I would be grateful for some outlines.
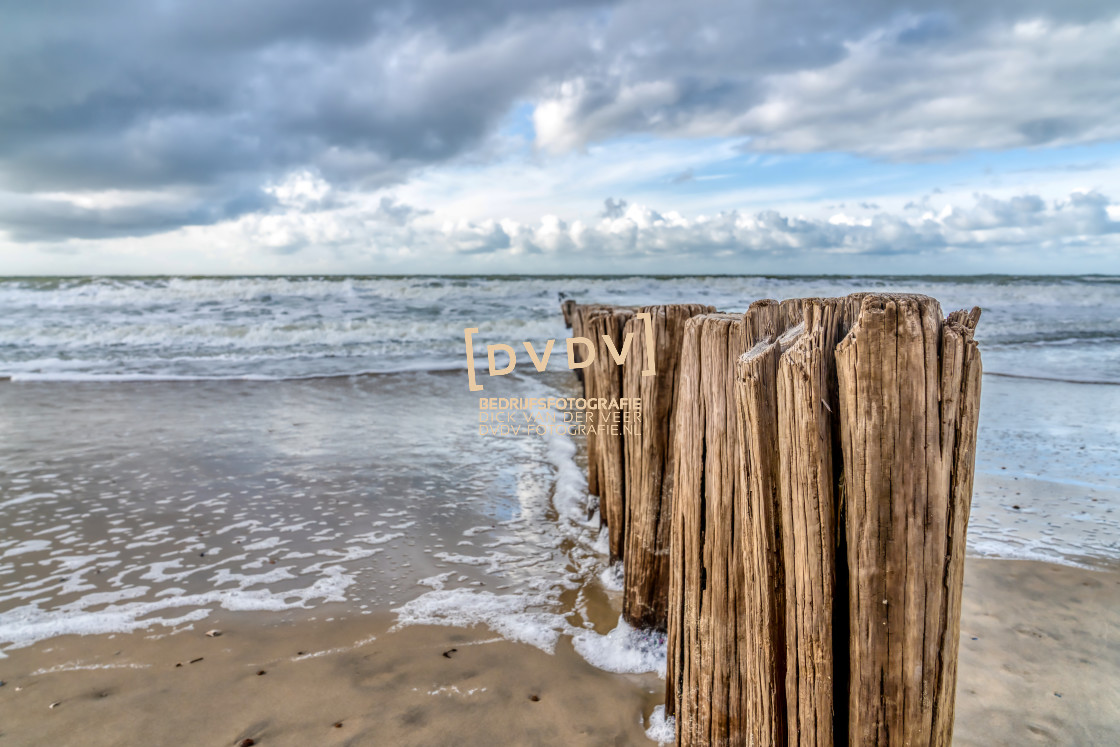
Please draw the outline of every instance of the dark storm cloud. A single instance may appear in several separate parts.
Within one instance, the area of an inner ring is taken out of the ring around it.
[[[77,205],[69,201],[12,195],[0,197],[0,222],[11,238],[17,241],[55,242],[73,238],[100,239],[150,235],[190,225],[206,225],[248,213],[267,209],[275,205],[275,201],[259,189],[233,194],[220,193],[207,198],[182,201],[164,200],[153,203],[94,208]]]
[[[405,0],[373,3],[353,0],[113,1],[48,0],[20,3],[7,0],[0,16],[0,189],[9,195],[0,206],[0,228],[17,238],[136,236],[181,225],[217,221],[268,206],[248,194],[296,169],[311,169],[341,189],[374,189],[402,181],[418,168],[444,163],[479,150],[517,103],[535,103],[538,145],[561,150],[619,135],[647,132],[674,137],[714,135],[747,137],[747,149],[790,151],[838,150],[894,157],[967,147],[1059,145],[1111,136],[1113,62],[1103,60],[1087,74],[1076,64],[1032,68],[1024,95],[924,112],[930,98],[948,100],[986,68],[983,52],[994,43],[1034,61],[1033,48],[1007,32],[1017,20],[1044,18],[1056,23],[1088,23],[1116,12],[1109,3],[1018,0],[916,2],[801,0],[780,4],[736,1],[683,5],[677,2]],[[154,195],[147,205],[76,208],[32,193],[70,193],[125,189]],[[1096,28],[1065,42],[1070,50],[1108,42],[1114,30]],[[1063,97],[1048,108],[1044,94],[1060,89]],[[1079,96],[1096,102],[1068,115]],[[496,231],[485,244],[503,241]]]
[[[542,23],[565,8],[556,4],[516,5],[437,2],[375,4],[338,0],[318,3],[260,0],[254,2],[157,4],[120,2],[113,4],[45,3],[16,10],[0,29],[0,181],[15,189],[155,188],[169,184],[214,182],[234,174],[268,173],[309,164],[375,183],[393,182],[415,165],[447,160],[475,144],[494,127],[528,83],[578,50],[577,24],[567,23],[546,35]],[[520,17],[530,17],[537,26],[528,29]]]
[[[915,159],[948,155],[972,148],[1011,148],[1097,142],[1120,138],[1120,57],[1112,53],[1120,42],[1115,3],[997,0],[990,2],[824,2],[802,0],[780,4],[706,3],[702,12],[682,14],[671,5],[626,4],[617,10],[607,31],[598,63],[572,75],[549,93],[535,120],[544,145],[558,151],[637,130],[665,136],[743,136],[748,151],[799,152],[839,151],[890,159]]]

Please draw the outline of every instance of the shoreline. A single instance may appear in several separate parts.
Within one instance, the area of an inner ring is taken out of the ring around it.
[[[664,681],[653,674],[615,674],[593,667],[574,650],[569,636],[562,636],[553,654],[499,638],[486,627],[409,626],[393,630],[392,614],[336,616],[328,604],[314,616],[223,613],[172,634],[161,631],[53,638],[8,653],[0,662],[0,733],[15,743],[104,745],[165,743],[170,737],[189,744],[233,744],[248,737],[263,745],[334,744],[655,744],[645,737],[646,720],[662,696]],[[956,744],[1104,743],[1120,737],[1120,589],[1120,567],[1091,570],[1037,561],[970,557],[966,563],[955,731]],[[611,613],[603,608],[596,618],[609,621]],[[223,631],[218,637],[204,635],[211,628]]]
[[[665,651],[618,628],[622,566],[604,567],[614,549],[588,504],[587,453],[582,439],[481,439],[478,402],[460,369],[239,379],[220,376],[138,380],[126,371],[233,371],[265,349],[250,339],[228,363],[194,358],[196,347],[144,332],[114,381],[76,380],[62,363],[55,374],[68,381],[0,381],[8,448],[0,454],[0,504],[6,518],[0,603],[0,632],[24,637],[72,632],[0,654],[0,734],[17,743],[98,744],[141,743],[376,744],[651,744],[645,732],[666,685],[656,674],[611,674],[606,667],[640,669]],[[1119,681],[1120,561],[1116,548],[1115,404],[1106,390],[1063,379],[994,375],[985,380],[961,624],[956,737],[962,745],[1120,741]],[[366,294],[370,319],[390,313],[384,347],[368,348],[368,327],[337,329],[329,321],[353,300],[299,302],[275,312],[299,314],[317,331],[313,343],[277,321],[266,337],[283,355],[262,355],[261,372],[329,371],[329,358],[345,348],[351,363],[442,355],[448,329],[485,312],[497,320],[486,341],[554,335],[539,288],[531,284],[515,302],[481,287],[471,308],[435,315],[445,291],[419,293],[424,305]],[[525,366],[492,394],[530,397],[576,389],[570,370],[534,374]],[[240,320],[240,299],[198,302],[191,323],[206,324],[215,307]],[[230,328],[224,323],[205,332],[216,340]],[[159,338],[153,364],[144,346]]]

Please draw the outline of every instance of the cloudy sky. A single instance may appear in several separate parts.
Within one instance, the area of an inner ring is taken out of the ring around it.
[[[1071,273],[1120,272],[1120,9],[1113,0],[914,0],[799,0],[772,2],[409,0],[386,2],[350,0],[0,0],[0,274],[398,273],[402,272]]]

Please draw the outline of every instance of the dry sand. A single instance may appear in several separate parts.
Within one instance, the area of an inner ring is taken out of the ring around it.
[[[263,615],[240,614],[212,623],[224,633],[212,639],[200,628],[154,638],[140,634],[58,638],[12,652],[0,665],[0,743],[18,745],[235,745],[248,738],[261,745],[571,745],[650,744],[640,722],[661,699],[662,682],[652,675],[614,675],[591,667],[562,639],[554,656],[523,644],[496,641],[488,630],[420,627],[390,631],[391,617],[375,615],[332,621],[302,619],[262,625]],[[1120,571],[1080,569],[1027,561],[971,559],[967,563],[955,740],[959,745],[1120,744]]]

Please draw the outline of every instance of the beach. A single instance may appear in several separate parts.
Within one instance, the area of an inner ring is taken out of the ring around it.
[[[648,744],[644,721],[662,697],[663,682],[654,675],[618,675],[593,667],[564,642],[550,655],[528,645],[504,641],[485,629],[423,626],[392,630],[393,617],[382,615],[331,620],[293,619],[263,623],[248,616],[226,613],[212,621],[223,633],[211,639],[199,628],[156,637],[139,633],[61,638],[11,653],[1,666],[7,681],[0,695],[4,739],[13,744],[236,744],[247,737],[266,745],[341,744],[462,745],[519,744]],[[967,563],[954,741],[961,745],[1105,744],[1115,740],[1120,696],[1120,572],[1087,570],[1039,562],[972,558]]]
[[[420,280],[189,280],[26,283],[1,288],[0,405],[0,733],[12,744],[421,744],[649,744],[650,715],[663,698],[664,638],[620,625],[619,568],[608,568],[599,520],[587,495],[581,439],[562,434],[505,436],[479,432],[479,396],[573,396],[578,385],[561,358],[541,375],[527,362],[506,378],[480,377],[484,393],[469,392],[464,369],[462,327],[479,326],[480,344],[565,337],[555,299],[564,287],[619,303],[695,300],[738,311],[760,295],[832,294],[873,282],[859,279]],[[986,371],[965,583],[955,738],[959,744],[1108,743],[1120,736],[1120,473],[1117,317],[1099,283],[926,280],[898,281],[943,298],[943,308],[991,303],[979,330]],[[78,310],[83,319],[64,329],[55,320]],[[1039,289],[1055,308],[1073,309],[1048,317]]]

